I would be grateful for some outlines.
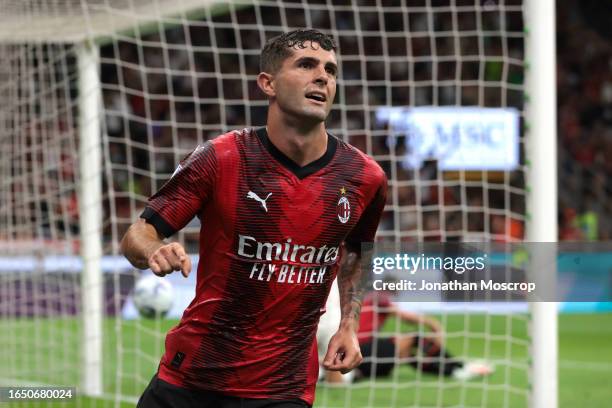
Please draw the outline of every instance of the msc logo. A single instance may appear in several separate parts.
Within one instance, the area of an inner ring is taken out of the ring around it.
[[[350,204],[348,199],[344,196],[342,196],[339,200],[337,206],[337,216],[340,222],[344,224],[348,222],[350,218]]]

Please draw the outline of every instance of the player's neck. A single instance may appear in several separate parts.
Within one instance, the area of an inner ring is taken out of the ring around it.
[[[314,126],[300,127],[293,126],[292,124],[277,120],[269,120],[267,126],[268,138],[274,146],[299,166],[303,167],[323,156],[327,149],[327,135],[324,123],[320,123]]]

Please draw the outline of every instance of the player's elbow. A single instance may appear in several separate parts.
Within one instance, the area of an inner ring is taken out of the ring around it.
[[[133,224],[128,228],[124,234],[120,243],[120,251],[125,255],[127,255],[127,251],[128,253],[130,248],[130,243],[133,239],[133,235],[135,234],[135,230],[140,220]]]
[[[128,247],[129,249],[129,245],[128,243],[130,238],[129,237],[132,226],[130,226],[123,236],[120,243],[120,251],[123,255],[127,257]]]
[[[144,269],[148,268],[148,263],[145,257],[140,252],[138,243],[143,241],[139,237],[141,236],[140,232],[142,220],[139,220],[131,225],[124,234],[120,243],[120,251],[133,266],[140,269]]]
[[[131,255],[131,246],[130,242],[132,241],[131,234],[132,236],[132,227],[134,226],[130,226],[126,232],[124,234],[120,243],[120,250],[121,252],[132,265],[137,267],[137,265],[135,265],[133,257]]]

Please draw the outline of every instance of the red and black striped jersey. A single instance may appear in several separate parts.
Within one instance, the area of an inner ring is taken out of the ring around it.
[[[329,134],[325,155],[312,163],[300,168],[270,142],[265,128],[230,132],[198,147],[183,161],[171,179],[151,198],[142,216],[166,237],[181,229],[196,215],[201,219],[200,250],[195,297],[184,313],[180,323],[166,336],[166,350],[159,367],[159,378],[176,385],[196,389],[213,391],[244,398],[301,399],[312,405],[318,372],[316,328],[339,264],[343,246],[359,252],[361,243],[373,240],[385,203],[387,178],[376,162],[356,149]]]

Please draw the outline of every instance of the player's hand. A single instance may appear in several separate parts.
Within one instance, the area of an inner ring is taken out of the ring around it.
[[[358,341],[355,331],[350,329],[341,329],[331,338],[326,355],[322,364],[326,370],[339,371],[343,374],[347,373],[358,366],[363,360]]]
[[[177,242],[163,245],[156,249],[148,258],[148,264],[153,273],[162,277],[175,271],[180,271],[184,277],[188,277],[189,273],[191,272],[192,266],[190,257],[186,253],[184,248]]]

